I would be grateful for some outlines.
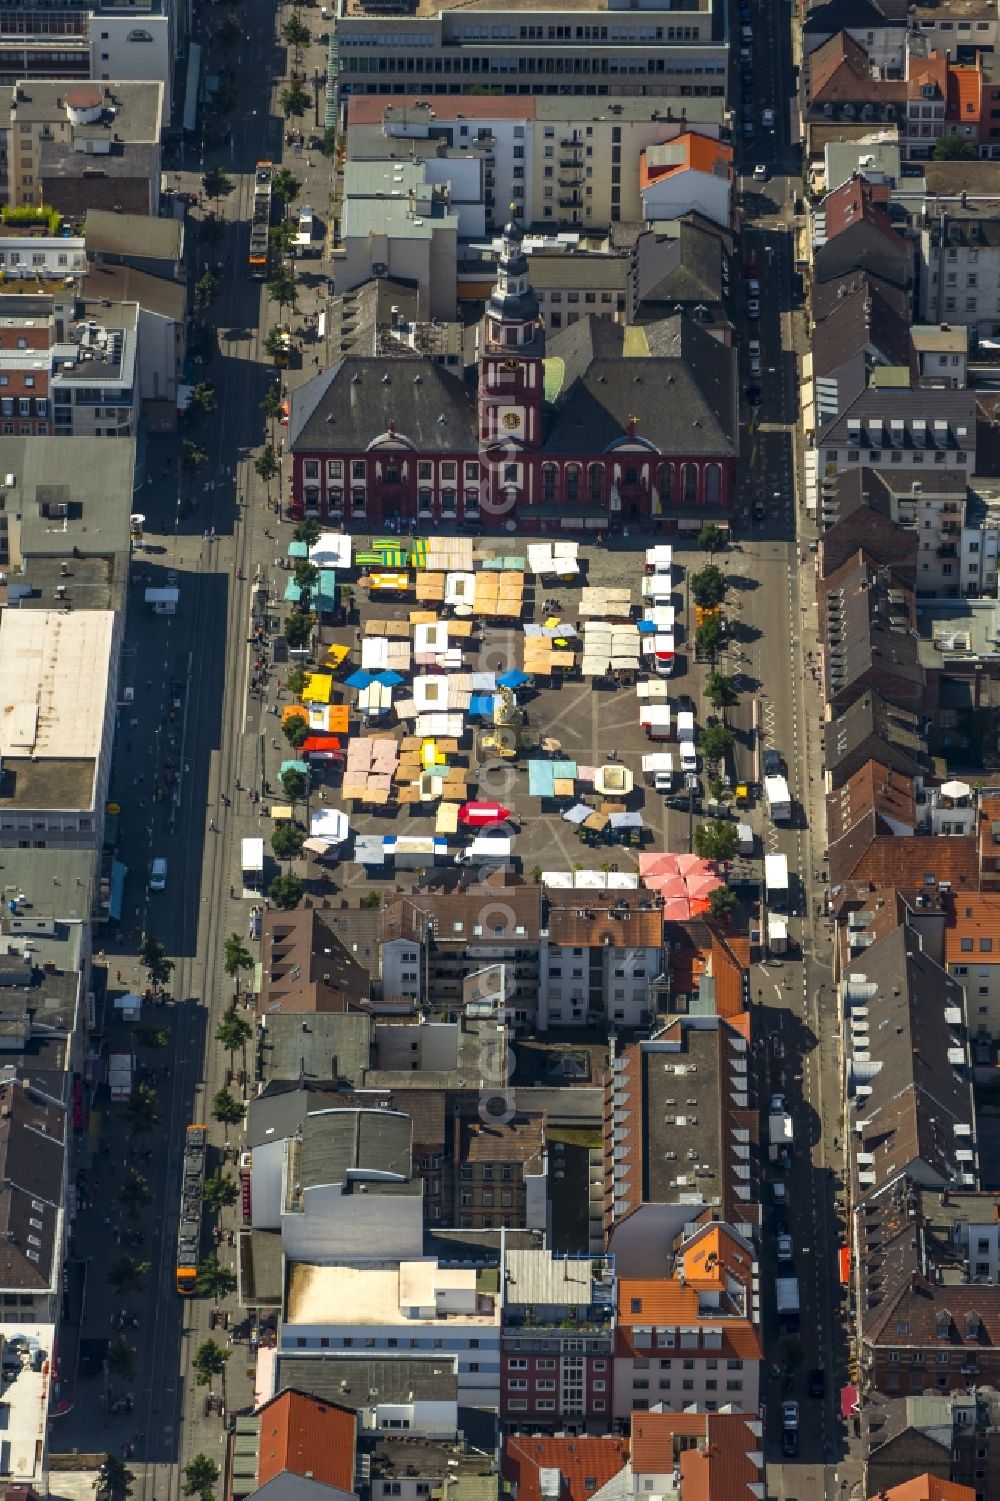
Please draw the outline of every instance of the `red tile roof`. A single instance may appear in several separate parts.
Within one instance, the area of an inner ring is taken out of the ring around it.
[[[632,1417],[632,1461],[634,1474],[670,1474],[676,1466],[680,1469],[680,1493],[686,1501],[751,1501],[758,1495],[763,1467],[762,1444],[758,1419],[734,1413],[663,1413],[634,1413]]]
[[[903,254],[906,250],[906,242],[892,227],[886,207],[891,193],[887,184],[872,184],[858,174],[829,194],[824,201],[825,226],[827,239],[832,240],[839,234],[863,221],[881,231]]]
[[[889,1489],[882,1493],[878,1501],[976,1501],[974,1488],[941,1479],[926,1473],[911,1480]]]
[[[286,1471],[302,1476],[309,1474],[316,1480],[349,1493],[354,1492],[355,1454],[357,1419],[354,1411],[296,1391],[284,1391],[260,1410],[260,1438],[258,1456],[258,1486],[262,1486],[279,1474]]]
[[[733,147],[714,138],[693,132],[686,132],[667,144],[671,147],[683,152],[683,159],[670,163],[656,162],[656,146],[640,151],[640,189],[646,188],[655,182],[689,169],[716,176],[728,175],[731,179],[734,153]]]
[[[549,1437],[543,1438],[515,1435],[506,1440],[502,1469],[504,1477],[516,1489],[517,1501],[542,1501],[540,1471],[544,1469],[557,1470],[561,1476],[560,1501],[585,1501],[622,1470],[628,1459],[629,1447],[627,1439],[615,1437]]]

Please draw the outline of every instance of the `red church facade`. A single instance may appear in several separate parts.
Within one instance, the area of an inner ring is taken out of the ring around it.
[[[591,316],[545,340],[516,223],[506,227],[495,287],[481,327],[477,382],[466,382],[420,355],[387,359],[348,356],[294,392],[289,420],[289,513],[358,529],[414,525],[422,529],[478,523],[488,532],[506,529],[537,533],[573,528],[601,532],[630,524],[645,530],[699,527],[705,520],[729,521],[735,497],[738,442],[738,376],[735,351],[681,315],[644,328],[629,329]]]

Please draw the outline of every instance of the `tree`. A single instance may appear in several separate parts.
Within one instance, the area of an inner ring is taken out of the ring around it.
[[[201,1501],[214,1501],[213,1488],[220,1477],[219,1467],[215,1461],[203,1453],[199,1453],[195,1458],[184,1466],[183,1493],[185,1497],[197,1497]]]
[[[700,530],[698,534],[698,542],[701,549],[711,555],[721,551],[725,548],[728,540],[727,533],[722,529],[708,522]]]
[[[935,144],[931,154],[933,161],[975,160],[979,157],[975,144],[965,140],[956,132],[943,134]]]
[[[220,288],[220,281],[217,275],[210,270],[206,270],[196,283],[194,289],[194,303],[197,311],[204,311],[214,302],[218,295]]]
[[[253,1028],[232,1004],[226,1010],[218,1025],[216,1032],[216,1041],[229,1052],[230,1069],[232,1073],[234,1062],[234,1056],[237,1049],[242,1049],[244,1070],[246,1065],[246,1046],[253,1034]]]
[[[267,445],[273,449],[274,425],[282,414],[282,400],[280,392],[280,386],[274,385],[269,387],[260,405],[260,409],[266,420],[271,426],[272,444]],[[271,329],[267,337],[269,338],[272,333],[276,335],[277,340],[280,341],[280,331],[276,329]],[[265,338],[265,348],[267,343]]]
[[[211,1214],[219,1214],[221,1210],[234,1204],[239,1197],[240,1191],[236,1180],[232,1174],[217,1172],[205,1180],[203,1195],[205,1206]]]
[[[282,91],[280,98],[281,107],[285,118],[301,118],[305,113],[310,103],[310,96],[298,82],[291,84]]]
[[[277,875],[270,884],[268,891],[271,900],[275,907],[284,910],[289,910],[297,906],[301,900],[303,891],[302,884],[293,874]]]
[[[119,1199],[130,1213],[134,1213],[150,1204],[152,1200],[152,1193],[146,1179],[132,1167],[127,1173],[119,1192]]]
[[[714,669],[709,673],[705,686],[705,696],[715,709],[724,710],[735,705],[739,701],[732,676],[723,673]]]
[[[140,943],[138,954],[140,962],[146,970],[152,987],[157,990],[167,983],[175,967],[173,961],[167,959],[165,945],[148,934],[144,934]]]
[[[289,767],[281,773],[279,779],[287,796],[293,803],[301,800],[305,797],[308,787],[308,777],[295,767]]]
[[[167,1045],[170,1036],[169,1029],[162,1027],[140,1026],[135,1029],[135,1037],[138,1044],[153,1049],[160,1049]]]
[[[328,126],[324,131],[320,148],[321,152],[326,156],[332,158],[336,153],[338,145],[337,131],[335,126]]]
[[[271,483],[279,472],[279,465],[273,448],[269,443],[254,461],[254,468],[259,478],[266,484],[268,500],[269,500]]]
[[[289,203],[296,199],[302,188],[302,181],[296,177],[290,169],[284,167],[276,173],[272,183],[272,191],[274,195],[282,204],[285,209]]]
[[[713,616],[703,622],[697,629],[695,635],[696,651],[713,662],[722,645],[724,638],[724,632],[721,620],[718,616]]]
[[[306,517],[294,527],[293,536],[295,540],[305,542],[310,549],[315,546],[322,534],[322,526],[316,517]]]
[[[294,9],[291,16],[282,29],[282,35],[286,44],[294,50],[296,62],[301,62],[302,49],[309,44],[311,37],[309,29],[302,21],[297,9]]]
[[[286,304],[295,307],[296,290],[293,277],[287,268],[281,266],[266,284],[269,299],[278,304],[280,312]]]
[[[186,411],[188,418],[196,422],[200,420],[202,416],[209,415],[217,408],[217,398],[215,390],[212,385],[206,382],[198,382],[192,390]]]
[[[721,821],[713,821],[712,823],[701,825],[695,830],[694,840],[695,850],[699,857],[717,862],[723,862],[733,859],[738,847],[738,838],[735,827],[729,823]]]
[[[218,32],[218,39],[223,49],[228,52],[233,50],[242,38],[242,26],[238,16],[232,12],[228,12]]]
[[[217,1305],[220,1298],[227,1296],[236,1289],[237,1279],[231,1270],[220,1262],[216,1253],[212,1251],[199,1265],[195,1284],[197,1293],[204,1296],[210,1296]]]
[[[379,892],[375,891],[370,891],[359,902],[360,907],[371,910],[378,910],[381,904],[381,897]]]
[[[228,1144],[228,1126],[238,1124],[243,1120],[244,1112],[244,1104],[226,1089],[220,1089],[213,1098],[211,1111],[213,1119],[224,1125],[225,1140]]]
[[[135,1477],[133,1472],[115,1455],[107,1453],[100,1467],[97,1493],[108,1501],[123,1501],[131,1495]]]
[[[703,754],[710,762],[717,763],[723,760],[733,744],[734,738],[732,732],[722,724],[709,724],[702,729],[699,736],[699,744]]]
[[[709,894],[709,905],[710,915],[720,921],[727,921],[737,905],[737,898],[735,893],[724,885],[716,888]]]
[[[137,1350],[121,1335],[108,1345],[105,1355],[105,1369],[109,1379],[118,1379],[125,1383],[129,1382],[134,1374]]]
[[[135,1087],[126,1107],[126,1119],[133,1134],[142,1135],[152,1130],[159,1117],[156,1109],[157,1093],[150,1083],[142,1082]]]
[[[182,447],[181,461],[184,469],[194,477],[208,462],[208,454],[201,446],[192,440],[185,440]]]
[[[285,681],[285,685],[291,695],[300,696],[306,685],[309,675],[303,667],[296,667],[288,676]]]
[[[219,166],[213,166],[206,170],[202,177],[202,185],[205,196],[217,204],[220,199],[227,196],[233,192],[235,184]]]
[[[252,956],[239,934],[234,932],[225,940],[224,949],[224,967],[226,974],[236,979],[236,990],[239,995],[240,972],[244,970],[252,970],[254,962]]]
[[[690,577],[690,592],[696,604],[704,609],[714,608],[723,602],[726,592],[726,579],[721,569],[715,564],[710,564],[700,571]]]
[[[319,568],[308,560],[300,559],[295,562],[293,570],[293,578],[300,589],[309,590],[314,588],[319,576]]]
[[[298,748],[310,734],[308,721],[304,714],[297,713],[288,716],[283,722],[282,729],[286,738],[294,748]]]
[[[116,1259],[108,1270],[107,1279],[110,1286],[117,1294],[124,1295],[131,1293],[140,1294],[143,1290],[146,1276],[150,1268],[150,1262],[140,1262],[130,1255],[125,1254]]]
[[[277,859],[291,861],[301,854],[305,836],[304,830],[300,826],[290,823],[280,825],[274,829],[271,838],[272,851]]]
[[[297,229],[289,220],[282,220],[279,224],[272,226],[269,232],[269,241],[274,252],[282,259],[291,257],[297,237]]]
[[[210,212],[200,221],[199,232],[200,239],[207,247],[217,247],[225,235],[225,223],[217,214]]]
[[[286,620],[283,633],[290,648],[298,648],[304,646],[311,636],[316,623],[316,616],[310,612],[293,611]]]

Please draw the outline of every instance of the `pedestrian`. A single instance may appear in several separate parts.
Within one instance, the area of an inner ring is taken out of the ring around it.
[[[121,983],[122,977],[122,972],[119,968],[116,972],[116,976],[117,982]]]
[[[230,886],[230,898],[235,898],[235,887],[232,883]]]
[[[213,832],[217,832],[216,825],[214,819],[210,819],[209,830]]]

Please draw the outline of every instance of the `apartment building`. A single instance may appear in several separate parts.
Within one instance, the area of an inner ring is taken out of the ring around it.
[[[961,985],[965,993],[966,1012],[970,1032],[975,1038],[992,1037],[1000,1033],[1000,893],[965,891],[958,889],[948,894],[948,915],[944,938],[944,967]]]
[[[49,203],[67,218],[82,219],[90,208],[156,215],[160,204],[160,135],[164,86],[158,82],[68,83],[54,79],[21,80],[7,90],[0,90],[0,167],[0,194],[13,206]]]
[[[94,609],[71,614],[64,609],[4,610],[0,616],[0,671],[8,707],[0,733],[0,848],[101,847],[117,696],[122,616],[113,611]]]
[[[239,1416],[228,1440],[230,1501],[240,1501],[270,1486],[269,1495],[299,1481],[320,1487],[324,1501],[352,1501],[356,1494],[357,1475],[361,1473],[357,1414],[350,1408],[295,1391],[285,1390],[260,1406],[254,1413]]]
[[[916,383],[936,388],[961,389],[967,386],[968,332],[966,327],[955,327],[946,323],[933,325],[913,324],[909,329],[913,372]]]
[[[503,1309],[501,1347],[501,1420],[509,1430],[529,1426],[533,1431],[557,1429],[583,1433],[607,1432],[611,1424],[615,1310],[613,1261],[604,1257],[556,1256],[549,1250],[507,1249],[503,1259]]]
[[[389,16],[366,0],[353,0],[342,7],[331,35],[328,71],[327,122],[337,123],[343,103],[354,94],[413,94],[415,87],[423,97],[468,93],[479,84],[505,96],[532,95],[723,96],[729,48],[717,29],[713,7],[706,0],[682,10],[651,6],[638,13],[620,11],[614,0],[607,7],[576,4],[568,10],[553,10],[540,6],[514,16],[487,0],[459,9],[439,5],[436,0],[422,0],[411,14]]]
[[[759,1291],[757,1265],[750,1245],[723,1223],[709,1223],[682,1233],[677,1240],[672,1274],[655,1278],[619,1278],[617,1289],[613,1410],[616,1421],[623,1422],[632,1414],[658,1407],[677,1412],[693,1407],[707,1413],[723,1409],[748,1414],[757,1414],[763,1346],[759,1326]]]
[[[617,1484],[628,1463],[629,1446],[628,1439],[610,1436],[579,1436],[568,1431],[557,1435],[540,1436],[536,1434],[509,1434],[503,1444],[502,1473],[514,1501],[586,1501],[591,1494],[602,1492],[612,1481]]]
[[[642,203],[642,218],[647,221],[668,221],[694,212],[727,230],[730,226],[732,189],[734,177],[734,157],[732,145],[693,131],[685,131],[669,142],[648,146],[641,152],[639,166]]]
[[[965,475],[976,470],[976,415],[974,395],[966,391],[935,391],[870,387],[837,418],[821,427],[817,436],[821,473],[832,474],[864,464],[877,467],[899,466],[896,484],[901,484],[904,473],[911,483],[928,473],[928,486],[939,470],[961,471]]]
[[[452,1224],[465,1229],[522,1228],[547,1229],[549,1221],[548,1174],[544,1116],[518,1114],[505,1121],[492,1122],[463,1116],[455,1132],[456,1172],[456,1201]]]
[[[919,1396],[882,1399],[865,1407],[861,1422],[866,1496],[878,1495],[910,1480],[915,1473],[929,1474],[941,1480],[971,1487],[979,1501],[993,1494],[1000,1472],[1000,1394],[979,1388],[975,1392],[923,1393]]]
[[[630,1028],[647,1025],[657,1008],[657,998],[665,988],[662,901],[648,890],[586,893],[586,905],[581,905],[581,897],[552,889],[548,895],[548,915],[540,978],[538,1029],[608,1022]]]
[[[526,225],[586,231],[605,228],[615,221],[630,223],[642,219],[641,154],[646,148],[675,141],[686,132],[717,139],[727,116],[722,91],[711,96],[655,99],[608,95],[600,99],[562,94],[556,97],[447,95],[430,97],[353,94],[346,104],[348,160],[391,159],[399,163],[445,161],[452,151],[472,156],[482,164],[482,186],[487,230],[499,230],[513,201]]]
[[[755,1501],[767,1484],[764,1456],[763,1424],[759,1415],[709,1411],[701,1412],[636,1412],[631,1423],[632,1440],[630,1461],[631,1495],[675,1495],[678,1501],[692,1501],[697,1496],[709,1501]]]
[[[329,1350],[356,1353],[372,1359],[377,1351],[385,1361],[423,1356],[457,1357],[459,1404],[498,1409],[500,1396],[500,1299],[494,1291],[486,1291],[476,1269],[442,1265],[435,1257],[377,1262],[328,1264],[301,1261],[289,1263],[277,1348],[282,1354]],[[372,1231],[372,1240],[385,1248],[389,1243],[384,1232]]]
[[[1000,220],[991,206],[956,202],[932,208],[919,229],[917,266],[919,314],[922,322],[967,328],[970,340],[995,339],[1000,335]]]
[[[605,1231],[621,1275],[655,1276],[662,1265],[662,1247],[705,1206],[749,1238],[759,1213],[757,1145],[759,1120],[750,1071],[749,1022],[745,1013],[730,1020],[708,1014],[673,1016],[654,1038],[639,1041],[614,1054],[605,1093],[604,1137],[605,1169]]]
[[[532,885],[507,886],[486,884],[459,891],[425,891],[391,899],[381,910],[381,934],[384,996],[410,996],[421,1006],[459,1011],[462,1006],[464,977],[487,964],[503,963],[512,971],[513,987],[508,1003],[515,1026],[535,1026],[541,969],[542,888]]]

